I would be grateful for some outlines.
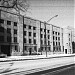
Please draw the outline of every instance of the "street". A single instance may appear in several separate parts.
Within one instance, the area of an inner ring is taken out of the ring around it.
[[[7,63],[7,65],[10,63],[11,66],[9,66],[10,67],[5,70],[1,72],[0,73],[1,74],[14,75],[18,74],[19,75],[32,74],[30,73],[40,72],[41,71],[50,69],[62,66],[66,65],[73,64],[75,63],[75,57],[74,56],[72,57],[67,57],[57,58],[53,58],[49,59],[51,58],[47,59],[44,59],[32,60],[16,61],[8,62],[5,63],[5,62],[1,62],[0,64],[6,64]],[[6,65],[2,65],[5,67],[6,69]],[[0,68],[1,68],[1,67],[0,66]]]

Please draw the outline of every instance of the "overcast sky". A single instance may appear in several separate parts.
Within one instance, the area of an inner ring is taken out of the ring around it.
[[[35,19],[41,20],[42,21],[46,21],[50,19],[52,17],[56,15],[57,15],[59,16],[54,18],[48,23],[62,27],[70,26],[74,27],[74,11],[75,13],[74,8],[74,0],[26,0],[29,1],[30,6],[30,10],[28,10],[32,13],[27,13],[27,16],[31,17]]]

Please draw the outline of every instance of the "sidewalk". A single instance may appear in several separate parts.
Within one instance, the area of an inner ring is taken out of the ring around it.
[[[54,54],[50,55],[47,55],[47,58],[46,55],[35,55],[23,56],[12,56],[5,58],[0,58],[0,62],[15,61],[27,60],[31,60],[44,59],[55,58],[64,57],[75,56],[75,54]]]

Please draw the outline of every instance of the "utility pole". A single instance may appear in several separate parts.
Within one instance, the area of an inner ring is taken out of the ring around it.
[[[45,46],[46,56],[47,58],[47,37],[46,28],[46,24],[54,18],[58,16],[59,15],[56,15],[54,16],[47,21],[44,21],[45,31]]]

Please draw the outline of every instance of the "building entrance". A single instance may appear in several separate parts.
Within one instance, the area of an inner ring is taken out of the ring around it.
[[[10,56],[10,45],[1,45],[1,52],[5,54],[7,54],[7,56]]]
[[[67,49],[65,49],[65,53],[67,54]]]

